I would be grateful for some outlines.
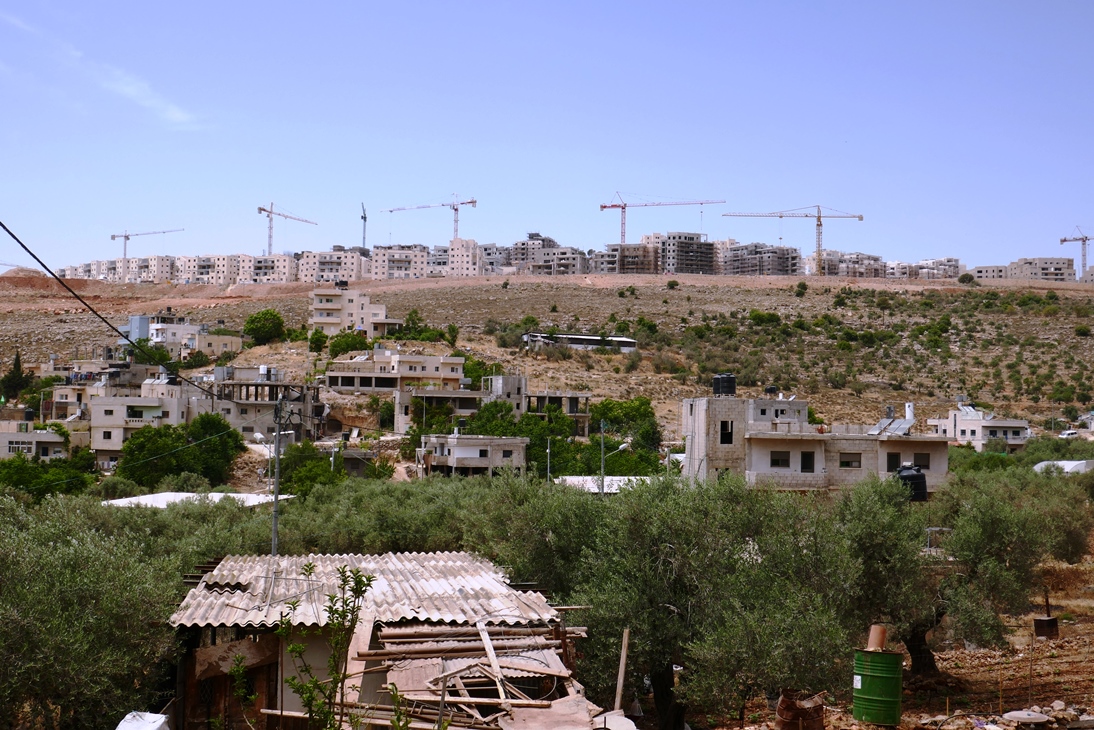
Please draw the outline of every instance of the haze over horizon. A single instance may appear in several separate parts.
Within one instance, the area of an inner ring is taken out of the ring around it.
[[[650,232],[701,231],[713,238],[782,243],[813,251],[812,221],[726,218],[720,213],[777,211],[817,204],[866,217],[825,223],[825,246],[904,260],[957,255],[969,267],[1037,256],[1079,257],[1079,244],[1059,245],[1080,224],[1093,234],[1089,121],[1094,103],[1085,92],[1091,64],[1084,42],[1094,6],[1080,3],[931,3],[908,6],[868,3],[556,3],[547,5],[355,4],[308,7],[279,2],[205,7],[120,2],[100,7],[67,1],[0,7],[0,83],[6,111],[0,124],[0,218],[54,268],[122,254],[111,234],[185,228],[185,233],[131,239],[129,256],[265,252],[267,221],[256,209],[270,204],[320,225],[275,220],[274,252],[360,245],[362,202],[369,211],[368,244],[443,244],[452,237],[452,212],[445,208],[385,214],[382,209],[477,198],[479,207],[460,209],[460,236],[505,246],[535,230],[573,247],[600,249],[619,240],[619,212],[598,210],[619,192],[629,202],[725,198],[725,205],[636,208],[628,211],[628,243]],[[8,239],[0,261],[30,266],[34,263]]]

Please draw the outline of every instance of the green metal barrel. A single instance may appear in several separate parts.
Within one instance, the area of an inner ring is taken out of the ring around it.
[[[853,697],[853,718],[857,720],[878,725],[895,726],[900,724],[901,714],[903,653],[898,652],[856,650],[854,658]]]

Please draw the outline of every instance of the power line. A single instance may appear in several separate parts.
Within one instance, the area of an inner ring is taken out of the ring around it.
[[[0,220],[0,226],[27,254],[33,258],[38,265],[87,309],[111,329],[140,352],[148,359],[154,362],[155,358],[152,353],[119,329],[96,310],[67,284],[62,278],[58,276],[24,243],[8,228],[4,222]],[[217,397],[214,391],[181,375],[175,376],[210,396],[215,401]]]

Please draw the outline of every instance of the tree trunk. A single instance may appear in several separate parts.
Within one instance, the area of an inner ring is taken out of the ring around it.
[[[927,641],[927,633],[938,624],[927,621],[923,621],[913,625],[902,640],[909,653],[911,661],[910,673],[914,676],[920,676],[939,673],[935,659]]]
[[[654,694],[654,702],[658,717],[658,730],[684,730],[684,705],[676,701],[674,689],[674,675],[672,662],[668,662],[661,667],[651,671],[650,676]]]

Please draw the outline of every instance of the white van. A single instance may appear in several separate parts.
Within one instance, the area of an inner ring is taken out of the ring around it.
[[[1078,430],[1069,429],[1064,431],[1059,434],[1059,438],[1064,439],[1070,439],[1078,437]]]

